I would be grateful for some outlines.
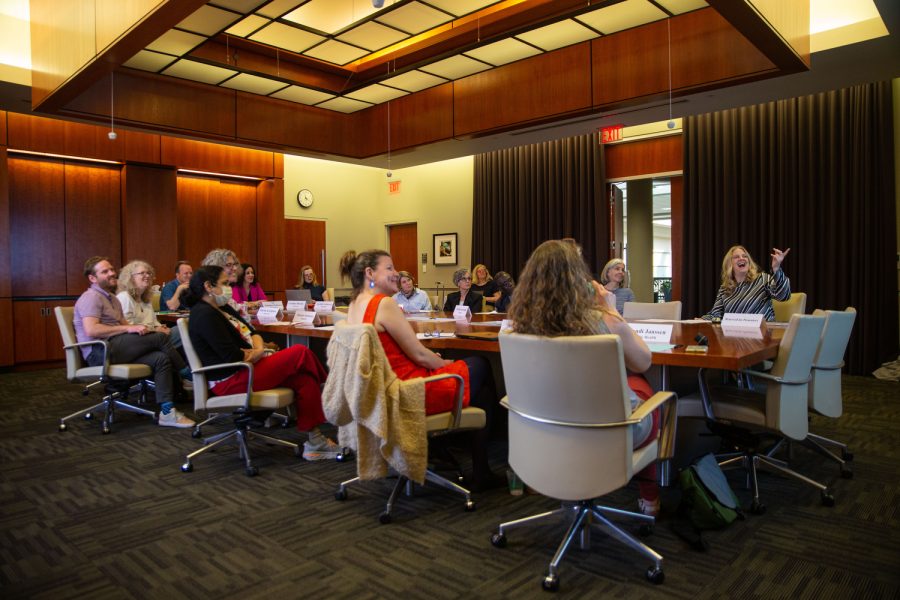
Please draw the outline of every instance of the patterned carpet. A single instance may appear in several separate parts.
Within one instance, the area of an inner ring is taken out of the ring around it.
[[[194,473],[180,473],[183,453],[198,447],[187,431],[159,428],[141,416],[123,415],[111,435],[101,436],[97,422],[75,421],[67,433],[56,432],[56,418],[88,403],[75,385],[66,384],[61,369],[0,375],[0,595],[4,598],[316,598],[544,598],[539,582],[563,531],[558,524],[511,532],[506,549],[493,549],[488,538],[497,523],[555,507],[553,501],[537,496],[512,497],[500,489],[477,496],[477,511],[466,514],[458,498],[426,490],[412,500],[401,500],[392,525],[379,525],[377,518],[389,486],[379,482],[352,490],[346,503],[333,500],[336,483],[353,475],[354,465],[329,462],[306,463],[285,449],[256,446],[254,456],[262,474],[246,478],[231,447],[196,459]],[[762,475],[761,486],[768,512],[707,535],[711,550],[699,554],[672,533],[665,517],[646,541],[665,557],[665,584],[655,587],[642,577],[648,561],[599,534],[594,536],[592,552],[573,550],[560,567],[561,597],[682,598],[900,598],[900,444],[896,444],[900,410],[897,384],[867,378],[844,379],[846,414],[837,424],[815,418],[812,430],[850,442],[856,456],[853,479],[840,479],[837,468],[800,449],[795,452],[795,466],[817,479],[832,483],[837,503],[832,509],[821,506],[816,491],[774,476]],[[633,485],[605,499],[614,506],[633,509],[637,492]],[[750,501],[737,472],[730,479],[743,503]],[[491,454],[500,468],[506,448],[498,441]],[[676,502],[677,491],[664,491],[665,508]],[[276,430],[276,434],[302,441],[294,430]]]

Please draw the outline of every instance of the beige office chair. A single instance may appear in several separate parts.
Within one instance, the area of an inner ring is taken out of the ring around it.
[[[542,494],[563,501],[559,509],[501,524],[491,540],[496,547],[505,547],[507,530],[559,515],[569,519],[568,529],[551,562],[542,583],[544,589],[555,590],[559,584],[558,566],[571,543],[579,534],[582,548],[588,549],[591,524],[599,526],[612,537],[637,550],[654,562],[645,574],[654,584],[663,582],[662,557],[607,518],[614,515],[634,518],[652,526],[654,517],[598,505],[594,499],[627,485],[633,475],[655,461],[670,460],[675,436],[675,394],[660,391],[632,412],[621,340],[615,335],[579,336],[551,338],[501,332],[499,339],[507,395],[501,403],[509,409],[509,463],[523,482]],[[633,449],[632,427],[658,408],[662,408],[660,438],[639,449]]]
[[[66,373],[68,381],[80,383],[88,382],[82,393],[86,396],[94,386],[103,385],[107,393],[99,403],[61,418],[59,422],[59,431],[66,431],[68,427],[66,421],[82,415],[88,420],[93,419],[93,413],[98,410],[105,411],[101,427],[101,432],[108,435],[115,416],[115,409],[119,409],[156,418],[155,411],[130,404],[126,401],[132,389],[140,390],[140,402],[146,402],[146,386],[140,381],[153,375],[151,368],[143,364],[110,364],[107,356],[103,365],[95,367],[87,366],[81,352],[82,347],[98,346],[103,348],[105,354],[108,344],[102,340],[78,343],[73,325],[74,315],[74,308],[56,306],[54,312],[64,345],[66,361]]]
[[[765,511],[765,505],[760,502],[757,478],[757,469],[764,467],[797,479],[819,490],[823,505],[833,506],[834,500],[827,487],[789,468],[786,462],[776,459],[772,455],[781,442],[767,445],[767,439],[775,437],[798,441],[806,440],[808,433],[807,402],[811,368],[825,322],[825,317],[808,315],[793,315],[782,339],[771,371],[763,372],[747,369],[740,372],[762,383],[753,389],[741,388],[728,385],[707,387],[701,371],[701,394],[680,398],[678,405],[678,417],[706,418],[711,431],[723,438],[723,442],[734,447],[738,451],[718,463],[724,468],[742,467],[746,469],[753,496],[750,511],[759,515]]]
[[[623,317],[627,319],[654,319],[681,320],[682,304],[680,301],[673,301],[661,303],[625,302],[623,309]]]
[[[829,311],[815,310],[813,315],[825,317],[825,324],[813,363],[808,393],[808,407],[811,412],[831,418],[839,418],[842,414],[842,398],[841,375],[844,364],[843,359],[856,317],[856,309],[849,307],[844,311]],[[846,444],[810,432],[803,443],[840,464],[842,478],[852,478],[852,471],[847,464],[853,457]],[[836,455],[826,448],[826,445],[840,448],[841,456]]]
[[[335,288],[331,287],[330,287],[326,289],[326,294],[327,292],[328,296],[329,301],[335,302]]]
[[[300,445],[250,430],[255,411],[262,412],[284,409],[294,402],[293,390],[286,388],[276,388],[253,392],[253,364],[244,362],[227,363],[203,366],[193,346],[189,333],[189,318],[180,318],[178,323],[184,350],[193,375],[194,397],[194,411],[218,412],[229,411],[233,414],[234,429],[214,435],[203,440],[203,447],[188,454],[181,468],[182,472],[191,472],[193,468],[192,460],[197,456],[218,446],[227,440],[234,439],[238,446],[239,458],[244,461],[245,474],[252,477],[258,474],[258,468],[252,464],[247,442],[255,438],[261,438],[265,443],[290,447],[298,457],[301,453]],[[241,393],[224,396],[211,396],[206,375],[209,371],[233,367],[247,369],[249,373],[247,390]]]
[[[787,301],[781,301],[773,300],[772,303],[776,322],[786,322],[790,321],[790,317],[795,314],[805,314],[806,301],[807,297],[805,293],[799,292],[792,293]]]
[[[483,428],[486,422],[485,411],[476,407],[463,407],[463,379],[457,374],[444,374],[403,381],[399,380],[393,372],[373,326],[369,324],[344,325],[337,326],[327,348],[330,373],[323,392],[323,407],[329,420],[340,427],[340,443],[356,452],[357,477],[341,482],[335,496],[338,501],[347,500],[347,486],[366,480],[383,477],[390,470],[396,472],[398,476],[379,520],[383,524],[391,523],[393,508],[401,491],[405,490],[408,497],[413,493],[413,479],[434,484],[464,497],[466,511],[475,510],[469,490],[426,468],[428,439]],[[444,379],[457,379],[459,386],[453,411],[424,416],[424,387],[426,383]],[[371,406],[364,406],[365,399],[375,399]]]
[[[160,304],[161,292],[157,289],[151,292],[151,303],[152,307],[155,312],[160,312]]]

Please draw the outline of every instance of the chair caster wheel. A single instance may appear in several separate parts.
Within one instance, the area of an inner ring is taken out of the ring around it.
[[[853,461],[854,457],[853,453],[847,450],[843,450],[841,456],[844,461],[851,462]]]
[[[852,479],[853,477],[853,471],[850,469],[845,467],[841,469],[841,477],[845,479]]]
[[[334,494],[335,500],[339,501],[343,501],[347,499],[348,495],[346,489],[340,489]]]
[[[645,574],[647,580],[656,585],[659,585],[663,583],[665,578],[664,573],[661,567],[651,566],[653,567],[648,568]]]
[[[559,576],[552,574],[547,574],[542,580],[541,585],[544,590],[554,592],[558,591],[559,587]]]
[[[828,507],[832,507],[835,505],[835,501],[834,496],[827,492],[821,492],[821,501],[822,505]]]
[[[473,501],[471,500],[467,500],[464,507],[465,512],[471,512],[475,511],[476,507]]]
[[[252,477],[257,476],[259,472],[258,467],[255,466],[245,467],[245,473],[248,477]]]
[[[335,457],[336,462],[348,462],[354,458],[354,454],[352,449],[348,448],[342,448],[341,452]]]
[[[87,420],[92,420],[93,418],[93,414],[90,412],[86,413],[85,412],[84,419]]]
[[[497,532],[491,535],[490,541],[493,546],[499,548],[505,548],[507,544],[507,539],[505,534]]]
[[[182,472],[187,473],[191,472],[193,471],[193,467],[192,463],[188,462],[182,464],[181,469]]]
[[[110,427],[108,425],[104,424],[101,429],[101,433],[105,435],[109,434],[111,431]]]
[[[647,537],[652,534],[654,530],[654,525],[645,523],[639,526],[638,531],[638,535],[641,537]]]
[[[750,508],[750,512],[755,515],[763,515],[766,511],[766,506],[762,503],[756,500],[754,500],[751,504]]]
[[[191,434],[191,438],[198,439],[202,437],[202,431],[198,429],[194,429]]]
[[[379,522],[384,525],[389,524],[392,522],[392,518],[390,513],[386,512],[384,512],[379,515]]]
[[[60,432],[64,432],[68,429],[66,424],[64,423],[60,423],[58,427],[58,429]]]

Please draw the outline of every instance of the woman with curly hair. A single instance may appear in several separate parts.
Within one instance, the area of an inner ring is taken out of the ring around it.
[[[713,308],[701,318],[708,320],[721,319],[725,313],[763,314],[766,321],[775,321],[772,299],[786,301],[791,296],[790,283],[780,266],[791,248],[782,251],[774,247],[771,256],[772,275],[762,272],[744,247],[736,244],[728,250],[723,258],[721,274],[721,283]]]
[[[170,333],[169,328],[159,322],[151,303],[152,287],[155,276],[155,272],[152,266],[142,260],[134,260],[125,265],[121,270],[118,282],[118,290],[117,297],[122,306],[125,319],[134,325],[144,325],[151,331],[158,331],[166,334]]]
[[[619,315],[615,308],[615,296],[603,287],[592,285],[590,274],[575,244],[559,240],[551,240],[543,243],[533,252],[521,274],[509,311],[514,332],[549,337],[617,334],[622,341],[628,384],[632,392],[632,410],[654,393],[642,375],[651,365],[651,352],[645,343]],[[659,511],[659,492],[656,480],[656,463],[638,473],[640,497],[639,506],[642,513],[655,516]],[[636,425],[633,434],[635,448],[642,447],[656,438],[659,429],[658,414],[654,414]],[[596,294],[601,296],[599,303]]]

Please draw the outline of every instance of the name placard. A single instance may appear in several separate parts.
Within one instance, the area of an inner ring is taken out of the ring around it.
[[[256,318],[262,324],[271,324],[279,322],[282,314],[280,303],[276,303],[278,305],[266,306],[261,307],[257,313]]]
[[[334,308],[334,301],[315,301],[314,312],[319,313],[329,313],[333,312]]]
[[[634,330],[641,339],[648,343],[669,343],[671,339],[673,324],[651,323],[629,323],[630,327]]]
[[[472,313],[470,308],[466,305],[457,305],[454,310],[453,315],[454,320],[461,321],[470,322],[472,317]]]
[[[305,301],[301,300],[292,300],[287,302],[287,307],[286,309],[288,312],[305,311],[307,305]]]
[[[502,319],[500,327],[501,331],[511,330],[513,327],[513,323],[511,320],[507,319]]]
[[[313,327],[316,314],[314,311],[299,310],[294,313],[292,324],[307,327]]]
[[[745,329],[756,328],[760,328],[762,322],[763,314],[726,313],[725,313],[721,322],[722,327],[741,328]]]
[[[276,307],[280,310],[284,310],[284,306],[282,302],[280,301],[263,301],[261,304],[262,307]]]

